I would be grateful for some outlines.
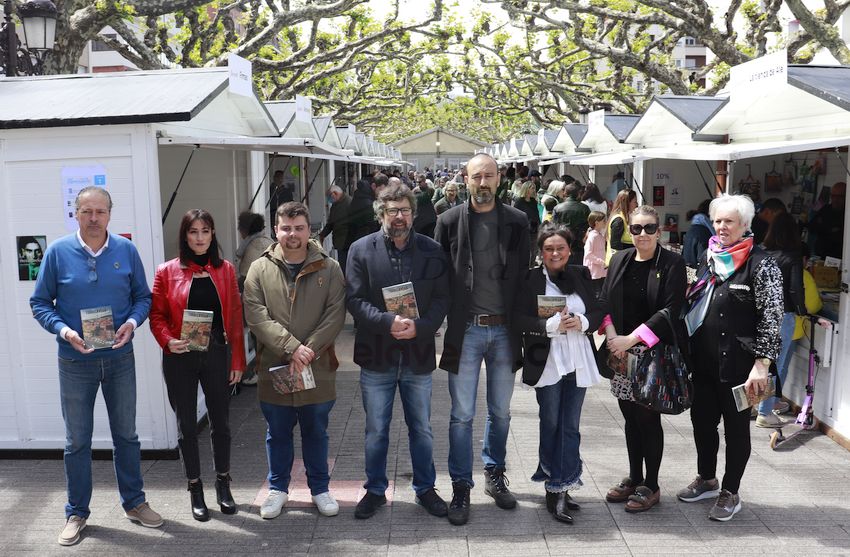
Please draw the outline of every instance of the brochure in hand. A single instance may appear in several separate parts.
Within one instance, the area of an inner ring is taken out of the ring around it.
[[[308,364],[303,367],[301,374],[294,371],[294,369],[289,365],[273,367],[269,369],[275,391],[281,394],[290,394],[315,388],[316,384],[311,366]]]
[[[774,396],[776,392],[775,385],[775,376],[769,374],[766,390],[755,393],[745,391],[745,383],[732,388],[733,395],[736,403],[737,411],[741,411]]]
[[[102,349],[112,347],[115,343],[115,331],[111,306],[103,306],[94,308],[84,309],[80,311],[82,320],[83,338],[86,348]]]
[[[188,341],[188,349],[191,351],[207,351],[209,346],[213,317],[213,311],[208,311],[184,309],[180,340],[184,340]]]
[[[562,311],[566,305],[566,296],[553,296],[537,295],[538,316],[544,318],[548,318]]]
[[[384,298],[388,313],[398,315],[403,318],[412,319],[419,319],[418,307],[412,282],[408,282],[382,288]]]

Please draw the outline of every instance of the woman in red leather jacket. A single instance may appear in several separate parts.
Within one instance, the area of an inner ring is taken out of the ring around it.
[[[238,382],[246,368],[243,329],[242,308],[233,264],[221,258],[212,216],[203,209],[188,210],[181,220],[178,237],[178,257],[158,266],[154,282],[152,307],[149,318],[152,332],[163,350],[163,371],[171,406],[177,417],[180,450],[187,479],[193,516],[197,521],[209,520],[209,513],[204,500],[198,444],[197,413],[197,390],[199,382],[204,392],[210,426],[214,466],[216,471],[216,499],[224,514],[236,514],[236,506],[230,491],[230,453],[231,437],[229,423],[230,386]],[[193,334],[181,335],[186,309],[204,313],[207,320],[212,315],[212,323],[187,321],[186,331],[194,329]],[[207,350],[201,349],[208,334]]]

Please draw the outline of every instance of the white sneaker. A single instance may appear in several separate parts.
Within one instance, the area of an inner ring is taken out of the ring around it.
[[[261,517],[265,519],[271,519],[277,517],[281,512],[282,507],[288,502],[288,493],[281,491],[270,489],[267,497],[261,507],[260,512]]]
[[[329,492],[325,492],[318,495],[312,496],[312,500],[317,506],[320,513],[325,516],[334,516],[338,514],[339,510],[339,506],[337,502]]]
[[[243,385],[256,385],[258,381],[258,376],[260,375],[256,372],[255,372],[248,378],[241,381]]]

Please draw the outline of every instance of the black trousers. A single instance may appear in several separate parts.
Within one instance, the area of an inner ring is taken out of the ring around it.
[[[212,450],[215,470],[220,473],[230,472],[231,438],[229,420],[230,389],[229,385],[230,359],[230,346],[217,343],[213,337],[206,352],[191,352],[183,354],[163,354],[163,370],[170,404],[176,415],[179,435],[178,440],[185,473],[188,479],[200,478],[201,473],[198,441],[197,408],[198,384],[203,388],[210,428]]]
[[[631,485],[636,486],[642,478],[646,486],[655,492],[659,489],[658,479],[664,448],[664,434],[659,413],[641,406],[633,402],[620,399],[618,404],[625,421],[625,432],[630,468],[629,476],[632,481]],[[644,476],[644,464],[646,469]]]
[[[733,494],[737,494],[751,451],[750,426],[750,408],[738,412],[731,389],[733,385],[721,382],[711,375],[698,373],[693,376],[694,395],[692,407],[690,411],[698,457],[698,473],[705,481],[716,477],[717,459],[719,448],[719,439],[718,426],[722,417],[724,423],[726,447],[726,468],[721,487]]]

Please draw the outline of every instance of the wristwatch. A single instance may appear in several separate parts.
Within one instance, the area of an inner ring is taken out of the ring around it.
[[[772,360],[768,358],[760,358],[757,360],[767,367],[770,367]]]

